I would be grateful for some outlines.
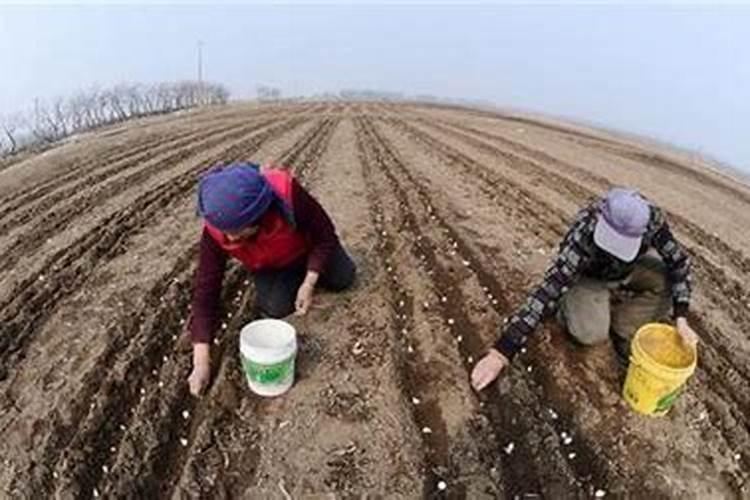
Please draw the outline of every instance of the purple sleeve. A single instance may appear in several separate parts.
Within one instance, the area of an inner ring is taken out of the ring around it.
[[[223,277],[226,265],[226,255],[223,250],[204,228],[200,243],[198,267],[195,274],[192,304],[192,313],[190,327],[190,334],[192,343],[210,343],[213,339],[213,335],[218,319],[218,309],[221,292]]]
[[[292,193],[295,219],[298,229],[308,235],[312,244],[312,248],[307,260],[307,268],[311,271],[322,272],[331,254],[338,244],[338,240],[333,223],[329,216],[319,202],[300,185],[297,180],[293,180]]]

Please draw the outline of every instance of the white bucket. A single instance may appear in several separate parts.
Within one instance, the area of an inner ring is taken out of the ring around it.
[[[273,319],[265,319],[249,323],[240,331],[240,352],[242,364],[250,389],[255,393],[262,396],[277,396],[283,394],[293,385],[295,373],[295,360],[297,349],[296,332],[294,327],[284,321]]]

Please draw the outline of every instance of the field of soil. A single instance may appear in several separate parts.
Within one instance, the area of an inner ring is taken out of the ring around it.
[[[79,137],[38,155],[7,162],[0,171],[0,486],[2,498],[351,498],[355,497],[410,498],[750,498],[750,188],[687,157],[627,138],[552,121],[459,108],[402,104],[304,103],[280,105],[233,105],[138,121]],[[622,376],[609,345],[586,349],[572,347],[555,324],[546,324],[500,381],[478,395],[469,387],[469,370],[497,335],[500,325],[538,281],[576,209],[614,185],[634,186],[667,210],[673,228],[692,257],[695,294],[690,320],[700,334],[699,369],[671,414],[662,420],[637,416],[619,398]],[[282,398],[261,399],[248,392],[238,359],[238,331],[248,317],[255,296],[250,275],[234,264],[225,278],[223,321],[213,353],[215,379],[201,400],[188,395],[186,379],[191,367],[190,347],[184,336],[201,224],[194,211],[198,175],[218,161],[271,159],[288,166],[329,211],[361,270],[357,287],[341,295],[321,293],[307,317],[290,319],[301,335],[297,384]]]

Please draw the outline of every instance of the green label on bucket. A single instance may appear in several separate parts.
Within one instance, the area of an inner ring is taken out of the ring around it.
[[[243,356],[242,357],[243,368],[248,378],[252,381],[261,384],[274,384],[282,382],[292,375],[294,360],[293,356],[281,362],[273,364],[262,364],[254,362]]]
[[[661,412],[666,410],[670,408],[679,396],[681,391],[681,386],[671,393],[665,396],[659,400],[656,406],[656,412]]]

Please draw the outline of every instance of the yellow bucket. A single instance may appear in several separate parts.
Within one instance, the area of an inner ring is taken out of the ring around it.
[[[623,397],[635,411],[644,414],[658,416],[665,415],[679,395],[682,387],[696,369],[697,355],[695,348],[685,344],[676,329],[668,324],[651,323],[643,326],[636,333],[631,343],[631,356],[623,391]]]

